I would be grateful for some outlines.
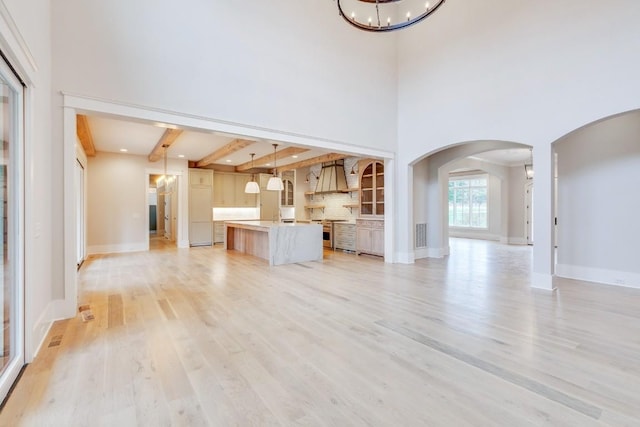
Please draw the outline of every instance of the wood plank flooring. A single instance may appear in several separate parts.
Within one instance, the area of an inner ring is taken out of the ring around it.
[[[82,317],[56,322],[36,360],[29,365],[0,415],[0,426],[409,426],[640,426],[640,290],[557,279],[558,291],[551,293],[530,289],[531,248],[452,238],[452,255],[444,259],[419,260],[415,265],[389,265],[376,258],[326,251],[324,261],[273,267],[263,260],[217,247],[182,249],[157,245],[149,252],[94,257],[80,268],[80,303],[89,305],[96,319],[83,322]]]

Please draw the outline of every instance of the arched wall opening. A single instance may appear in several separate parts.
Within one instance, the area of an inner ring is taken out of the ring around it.
[[[577,129],[554,142],[552,147],[557,155],[557,256],[556,275],[567,278],[640,288],[640,268],[637,246],[640,239],[640,222],[637,217],[640,210],[640,199],[638,191],[640,187],[640,109],[604,118]]]
[[[415,233],[413,244],[415,259],[430,257],[442,257],[449,254],[448,191],[449,173],[457,169],[482,170],[489,174],[493,189],[494,216],[490,229],[491,240],[522,244],[526,243],[523,207],[524,203],[524,188],[525,180],[523,168],[502,166],[469,157],[490,151],[516,149],[531,149],[528,145],[507,141],[471,141],[452,145],[424,156],[413,163],[412,191],[413,209],[413,226]],[[518,206],[518,209],[510,209],[511,205]],[[484,238],[488,237],[486,232]]]

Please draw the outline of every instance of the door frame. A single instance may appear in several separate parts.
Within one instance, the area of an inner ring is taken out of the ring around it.
[[[533,194],[534,186],[533,182],[526,182],[525,185],[525,229],[526,239],[527,245],[534,245],[533,210]]]
[[[177,209],[171,214],[174,214],[176,218],[175,223],[176,231],[172,231],[175,236],[175,242],[177,247],[184,247],[184,241],[187,241],[187,248],[188,246],[188,230],[183,230],[182,222],[181,219],[185,212],[185,201],[181,189],[184,180],[182,171],[174,169],[169,169],[166,171],[167,175],[172,175],[176,177],[176,192],[175,197],[177,197]],[[164,175],[165,171],[160,169],[150,168],[145,169],[145,224],[144,224],[146,232],[146,250],[149,250],[150,246],[149,223],[149,212],[148,195],[150,186],[149,185],[149,180],[151,175]]]
[[[10,273],[14,281],[11,285],[15,292],[11,297],[10,307],[11,311],[9,334],[14,336],[10,343],[14,356],[5,367],[0,378],[0,401],[5,399],[11,387],[17,378],[26,362],[25,295],[25,221],[26,215],[25,196],[26,186],[25,182],[26,156],[27,149],[25,136],[27,124],[25,104],[28,93],[26,87],[16,74],[7,60],[3,58],[0,61],[0,73],[3,79],[17,95],[15,105],[10,117],[14,122],[15,127],[9,139],[14,145],[9,151],[9,167],[7,177],[7,202],[9,219],[7,226],[8,246],[9,250],[8,257],[14,261],[9,265]],[[17,117],[13,116],[17,111]]]

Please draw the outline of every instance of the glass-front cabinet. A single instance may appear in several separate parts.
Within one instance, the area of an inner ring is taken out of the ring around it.
[[[280,206],[290,207],[294,206],[295,182],[295,171],[286,171],[282,173],[283,189],[280,196],[281,197]]]
[[[364,165],[360,179],[360,214],[363,216],[384,216],[384,164],[378,161],[374,161]]]

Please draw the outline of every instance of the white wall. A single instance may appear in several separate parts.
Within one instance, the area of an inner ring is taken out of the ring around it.
[[[508,177],[509,175],[509,201],[508,224],[508,243],[513,244],[527,244],[526,225],[526,212],[525,208],[526,198],[525,186],[527,181],[523,165],[509,168]]]
[[[162,109],[342,142],[349,144],[394,151],[396,144],[396,89],[395,35],[378,35],[374,38],[345,24],[338,15],[335,3],[326,0],[220,1],[185,0],[179,4],[149,0],[116,0],[101,2],[78,0],[57,1],[53,11],[54,85],[56,90]]]
[[[154,173],[161,173],[162,166],[157,163],[149,163],[146,156],[140,156],[98,152],[96,156],[89,158],[88,179],[88,253],[102,253],[135,251],[148,249],[148,214],[147,195],[148,175],[152,169]],[[168,159],[168,168],[169,174],[180,174],[178,196],[183,203],[178,215],[178,238],[187,242],[178,243],[182,246],[188,246],[188,231],[187,176],[188,165],[186,160]]]
[[[586,4],[579,0],[524,2],[504,0],[459,0],[447,3],[426,22],[399,34],[399,137],[403,158],[415,160],[439,147],[470,140],[491,139],[521,142],[529,145],[548,144],[580,126],[613,114],[638,108],[640,88],[640,56],[632,54],[640,49],[640,3],[633,0],[616,0]]]
[[[614,284],[640,287],[640,270],[638,245],[640,241],[640,223],[638,219],[640,210],[640,112],[635,112],[610,119],[579,130],[557,142],[555,146],[558,157],[558,259],[557,275]]]
[[[64,293],[62,288],[52,286],[52,233],[54,222],[62,214],[53,212],[52,190],[57,183],[51,180],[52,167],[51,118],[51,71],[50,0],[2,0],[0,4],[0,48],[27,85],[25,120],[26,133],[25,138],[25,207],[25,299],[26,357],[29,362],[45,335],[52,320],[61,316]]]
[[[640,2],[632,0],[616,0],[586,4],[579,0],[528,2],[517,2],[506,0],[460,0],[447,3],[424,23],[398,33],[398,137],[396,197],[399,211],[413,212],[409,169],[420,159],[444,147],[473,140],[498,140],[519,142],[533,147],[536,166],[535,216],[536,242],[534,249],[534,285],[551,290],[553,269],[552,227],[553,215],[553,173],[550,146],[555,140],[584,125],[608,116],[640,108],[640,56],[633,54],[640,50]],[[411,224],[396,224],[396,246],[400,253],[411,249]]]

